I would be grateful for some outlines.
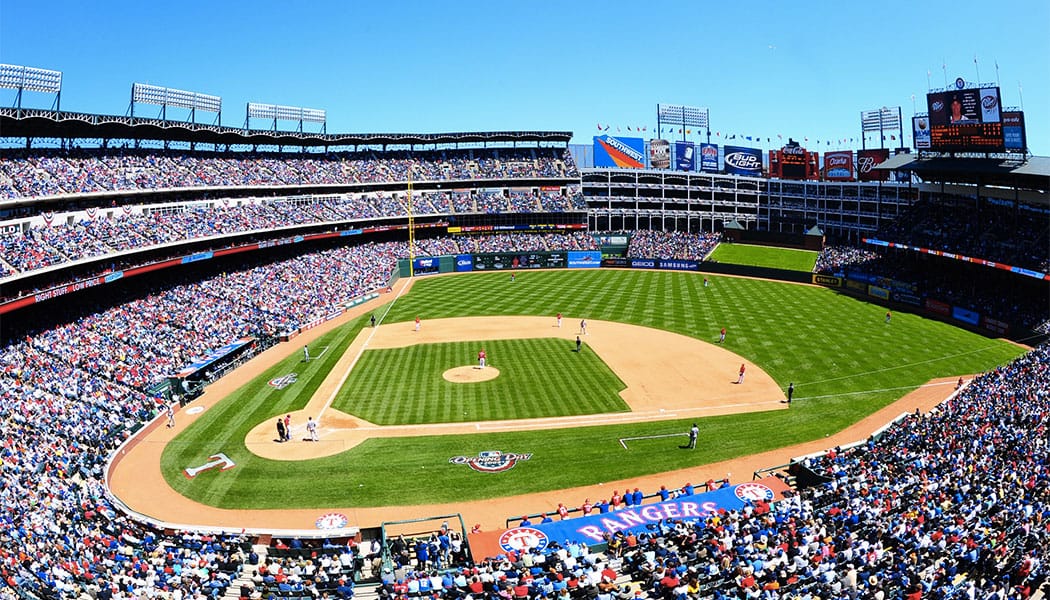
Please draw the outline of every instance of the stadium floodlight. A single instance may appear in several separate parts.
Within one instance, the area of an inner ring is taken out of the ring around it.
[[[880,131],[887,129],[896,129],[901,127],[901,108],[899,107],[883,107],[880,109],[861,111],[862,129],[865,132]]]
[[[265,119],[272,122],[272,128],[277,131],[277,121],[292,121],[299,123],[299,131],[302,131],[302,123],[307,122],[326,124],[326,111],[322,109],[316,109],[270,104],[255,103],[247,103],[247,121],[254,118]],[[246,120],[246,129],[248,125]]]
[[[0,88],[14,89],[37,92],[56,94],[61,92],[62,72],[32,67],[6,64],[0,64]]]
[[[158,105],[162,107],[162,118],[166,120],[166,108],[171,107],[189,109],[191,113],[191,119],[195,121],[195,114],[198,110],[217,114],[221,116],[222,97],[211,95],[139,83],[134,83],[132,87],[132,116],[134,116],[134,107],[136,103],[143,104]]]
[[[886,138],[885,130],[898,131],[899,139],[903,141],[903,131],[901,107],[884,107],[876,109],[861,111],[862,132],[861,134],[862,148],[866,148],[866,133],[879,131],[880,147],[884,147]]]
[[[62,78],[63,72],[19,65],[0,64],[0,88],[13,89],[17,90],[16,97],[16,106],[20,111],[23,91],[29,91],[56,95],[53,107],[59,111]]]
[[[681,105],[658,104],[658,122],[663,124],[695,127],[708,129],[708,121],[709,113],[707,108],[694,107]]]

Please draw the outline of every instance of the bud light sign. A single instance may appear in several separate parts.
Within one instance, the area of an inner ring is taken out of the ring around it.
[[[728,174],[751,176],[760,176],[762,169],[762,153],[759,149],[731,146],[726,146],[724,155],[725,171]]]
[[[704,143],[700,145],[700,170],[703,172],[718,172],[718,146],[714,144]]]

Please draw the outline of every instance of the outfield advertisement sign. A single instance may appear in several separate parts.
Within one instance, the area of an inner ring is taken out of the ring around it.
[[[725,165],[725,173],[730,174],[759,177],[761,175],[763,163],[762,160],[762,152],[760,149],[732,146],[726,145],[725,152],[723,160]]]
[[[438,258],[434,257],[426,257],[422,258],[417,258],[413,260],[413,274],[418,275],[435,274],[439,272],[440,262]]]
[[[842,287],[842,278],[835,276],[817,274],[813,274],[813,283],[816,284],[833,287]]]
[[[695,170],[695,150],[693,142],[683,141],[675,142],[676,167],[678,171],[683,171],[690,172]]]
[[[600,251],[570,251],[568,254],[568,268],[597,268],[601,266],[602,259]]]
[[[490,253],[473,255],[473,270],[477,271],[494,270],[551,268],[566,268],[566,252],[551,252],[549,253]],[[599,256],[600,261],[600,253],[596,252]]]
[[[663,270],[686,271],[699,271],[699,264],[695,261],[689,260],[667,259],[659,259],[657,262],[657,268]]]
[[[718,148],[717,144],[703,143],[700,146],[700,171],[713,173],[718,171]]]
[[[669,519],[696,522],[716,514],[720,511],[741,510],[747,505],[760,501],[772,502],[782,498],[787,486],[776,477],[768,477],[760,480],[726,487],[710,492],[681,497],[664,502],[548,523],[509,529],[501,534],[499,541],[502,551],[517,551],[533,547],[546,547],[551,540],[561,543],[566,541],[590,544],[604,543],[609,535],[619,532],[643,532],[662,526],[662,522]]]
[[[632,168],[641,169],[645,168],[645,141],[641,138],[623,138],[606,135],[593,137],[594,167]]]
[[[973,325],[979,325],[980,321],[980,316],[977,312],[957,306],[952,306],[952,317],[957,320]]]
[[[473,270],[473,256],[468,254],[458,255],[455,258],[455,270],[458,272],[468,272]]]
[[[602,266],[611,267],[623,267],[639,269],[652,269],[682,271],[699,271],[699,262],[690,260],[647,258],[607,258],[602,261]]]

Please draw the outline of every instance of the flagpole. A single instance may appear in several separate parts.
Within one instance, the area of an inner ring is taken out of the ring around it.
[[[979,88],[981,84],[979,72],[978,59],[977,55],[975,53],[974,59],[975,69],[977,77],[977,84]]]
[[[948,84],[946,70],[946,61],[942,56],[942,71],[944,79],[944,85],[947,90]]]
[[[1001,87],[998,62],[997,63],[997,58],[994,62],[996,75],[996,81],[997,87]]]
[[[1018,82],[1018,87],[1020,103],[1020,107],[1023,113],[1024,108],[1023,105],[1023,91],[1022,86],[1020,80]]]

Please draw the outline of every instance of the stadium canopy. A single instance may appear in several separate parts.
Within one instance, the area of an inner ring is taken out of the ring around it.
[[[1028,157],[1024,159],[980,158],[954,158],[946,157],[924,158],[906,154],[899,154],[872,168],[879,171],[908,171],[918,174],[924,181],[935,182],[962,183],[975,183],[983,185],[999,185],[1034,190],[1050,190],[1050,157]]]
[[[333,146],[422,145],[475,143],[532,143],[547,142],[567,145],[573,132],[540,131],[467,132],[449,133],[386,133],[338,134],[252,130],[206,124],[136,117],[4,108],[0,110],[0,136],[10,138],[105,139],[149,140],[224,145],[259,145],[312,147]]]

